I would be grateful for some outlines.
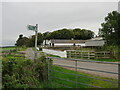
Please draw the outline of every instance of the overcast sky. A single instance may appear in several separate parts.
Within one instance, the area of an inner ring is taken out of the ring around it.
[[[91,30],[95,32],[97,35],[98,31],[98,29],[102,26],[100,26],[103,21],[104,23],[104,17],[106,17],[108,13],[114,10],[118,10],[118,3],[116,2],[56,2],[58,3],[52,2],[3,2],[2,7],[2,40],[3,40],[2,44],[5,46],[10,45],[14,45],[19,35],[22,34],[27,37],[34,34],[34,32],[32,31],[27,30],[26,26],[29,24],[36,25],[34,24],[39,24],[39,32],[44,33],[42,32],[51,31],[49,32],[56,30],[64,28],[81,28]]]

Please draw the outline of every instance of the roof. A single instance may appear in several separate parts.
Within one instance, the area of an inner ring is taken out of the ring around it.
[[[84,43],[88,40],[62,40],[58,39],[54,39],[50,41],[52,42],[50,43]]]
[[[104,40],[93,40],[85,42],[85,45],[88,46],[103,46],[105,44]]]

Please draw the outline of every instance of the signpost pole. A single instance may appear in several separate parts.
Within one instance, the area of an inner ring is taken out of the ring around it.
[[[37,55],[37,36],[38,28],[38,24],[36,24],[35,37],[35,49],[34,53],[35,57],[34,55],[34,60],[36,63]]]

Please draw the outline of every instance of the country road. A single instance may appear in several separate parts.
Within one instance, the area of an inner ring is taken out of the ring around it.
[[[78,61],[77,63],[77,67],[80,68],[92,69],[96,70],[105,71],[111,72],[118,73],[118,65],[108,64],[95,63],[87,62],[82,62]],[[77,69],[77,71],[87,73],[94,75],[97,75],[98,76],[111,78],[118,79],[118,75],[116,74],[112,74],[101,72],[91,71],[87,70]],[[56,65],[60,65],[69,66],[75,67],[75,61],[68,60],[70,61],[66,60],[63,60],[53,59],[53,63]],[[74,70],[76,69],[71,69]]]
[[[118,65],[108,64],[95,63],[87,62],[82,62],[78,61],[77,63],[77,67],[80,68],[92,69],[96,70],[105,71],[111,72],[118,73]],[[77,69],[78,72],[82,72],[87,73],[89,74],[98,76],[111,78],[118,79],[118,74],[112,74],[101,72],[91,71],[87,70]],[[53,64],[58,65],[70,66],[75,67],[75,61],[67,60],[53,59],[51,60],[53,60]],[[25,56],[30,59],[34,60],[34,50],[33,52],[32,48],[28,48],[25,52]],[[69,68],[68,69],[74,70],[76,69]],[[40,52],[39,54],[36,56],[40,56]]]

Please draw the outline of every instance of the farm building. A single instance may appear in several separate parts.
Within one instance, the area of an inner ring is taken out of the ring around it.
[[[91,39],[85,42],[85,46],[102,46],[106,43],[105,42],[102,37],[98,37]]]
[[[52,40],[46,40],[46,45],[51,46],[85,46],[85,44],[86,40],[64,40],[60,39],[62,40],[58,39],[54,39]],[[43,45],[45,45],[45,41],[43,41]]]
[[[100,37],[95,37],[97,38],[93,38],[88,40],[69,40],[55,39],[47,40],[45,41],[44,39],[43,44],[43,45],[52,46],[103,46],[104,44],[104,40]]]

